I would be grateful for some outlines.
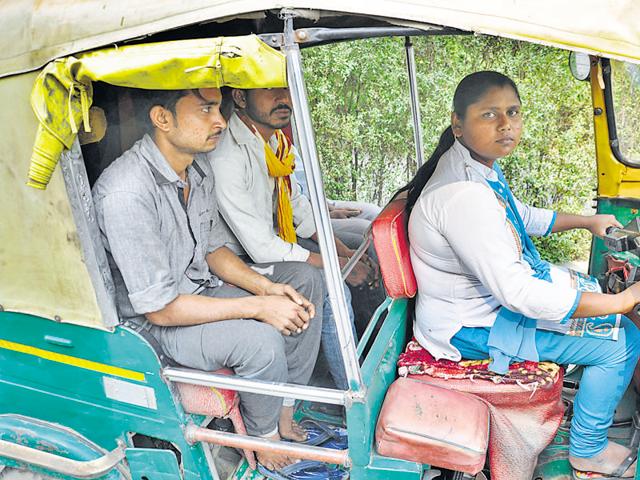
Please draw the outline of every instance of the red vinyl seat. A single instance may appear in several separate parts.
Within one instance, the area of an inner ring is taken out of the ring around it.
[[[405,211],[405,199],[397,199],[389,203],[372,223],[372,233],[374,245],[379,258],[379,263],[384,285],[388,295],[392,298],[413,298],[417,291],[417,281],[411,265],[409,250],[409,244],[406,226],[407,218]]]
[[[236,433],[243,435],[248,435],[240,412],[239,403],[239,396],[237,392],[232,390],[204,386],[184,383],[175,383],[179,393],[183,409],[188,413],[203,415],[208,417],[225,418],[230,419],[234,427]],[[250,450],[244,450],[243,452],[251,468],[255,470],[257,466],[254,452]],[[232,370],[224,368],[213,372],[217,374],[230,375],[235,374]]]
[[[399,378],[389,387],[376,427],[376,448],[381,455],[408,460],[472,474],[476,474],[484,468],[489,436],[489,410],[486,404],[473,396],[407,378]]]

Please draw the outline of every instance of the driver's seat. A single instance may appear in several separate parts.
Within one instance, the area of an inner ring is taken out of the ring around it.
[[[399,359],[401,375],[419,383],[464,394],[458,401],[436,402],[432,399],[415,399],[425,402],[433,418],[414,418],[407,413],[407,389],[420,397],[420,389],[405,383],[397,385],[404,378],[394,382],[387,393],[376,431],[377,448],[380,454],[450,468],[452,464],[437,450],[428,445],[421,449],[415,445],[424,440],[424,427],[429,430],[427,436],[447,431],[442,428],[442,418],[457,419],[456,405],[468,408],[467,417],[469,423],[481,422],[482,418],[471,418],[483,414],[471,400],[476,399],[488,406],[490,413],[489,462],[492,480],[512,480],[516,478],[531,478],[538,454],[552,441],[561,422],[564,410],[561,397],[564,371],[553,364],[553,376],[546,382],[501,381],[500,375],[477,375],[478,362],[449,362],[445,364],[434,359],[413,340]],[[405,199],[395,199],[387,205],[372,225],[373,242],[378,255],[383,281],[389,296],[395,299],[412,298],[417,294],[417,283],[410,259],[410,250],[406,225]],[[410,368],[410,358],[419,358],[420,368]],[[458,431],[461,427],[451,422],[449,431]],[[443,406],[441,411],[434,411],[432,407],[438,403]],[[474,469],[452,468],[472,474]],[[428,395],[436,395],[439,390],[429,390]],[[436,432],[430,423],[437,425],[440,432]],[[393,434],[404,430],[404,437]],[[457,375],[450,375],[453,368]]]

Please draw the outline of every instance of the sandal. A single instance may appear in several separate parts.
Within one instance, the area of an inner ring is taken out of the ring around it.
[[[634,462],[637,458],[637,452],[633,452],[617,467],[615,471],[610,474],[597,473],[597,472],[580,471],[574,469],[572,475],[573,480],[629,480],[636,477],[624,477],[622,476]]]
[[[305,460],[287,466],[278,471],[269,469],[258,463],[258,472],[267,479],[275,480],[345,480],[348,476],[348,472],[337,466],[333,466],[317,461]]]
[[[344,407],[340,405],[324,404],[312,404],[307,401],[302,401],[299,406],[297,412],[299,418],[310,418],[320,422],[341,427],[346,428]]]
[[[344,428],[331,426],[309,418],[305,418],[299,422],[299,426],[305,429],[307,433],[307,440],[300,443],[316,446],[341,450],[348,448],[348,437],[347,432]]]

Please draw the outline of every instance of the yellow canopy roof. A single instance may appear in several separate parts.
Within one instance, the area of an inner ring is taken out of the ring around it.
[[[42,67],[52,59],[191,24],[214,20],[221,21],[240,16],[261,17],[266,10],[278,10],[283,6],[327,12],[384,17],[393,23],[416,22],[449,26],[471,31],[541,43],[640,63],[640,3],[636,0],[447,0],[357,0],[346,2],[342,0],[289,0],[283,4],[280,0],[192,0],[185,2],[170,0],[155,0],[152,7],[147,0],[52,0],[48,1],[24,0],[0,0],[0,19],[3,34],[0,38],[0,77]]]
[[[92,100],[92,81],[101,81],[120,86],[147,89],[170,89],[213,88],[224,86],[243,88],[286,87],[286,62],[283,55],[265,44],[253,35],[240,37],[225,37],[146,44],[100,50],[82,55],[55,60],[46,66],[37,78],[31,97],[32,107],[40,123],[33,151],[28,183],[32,187],[42,189],[46,188],[63,149],[70,148],[78,132],[78,126],[83,124],[86,131],[90,131],[89,110]]]

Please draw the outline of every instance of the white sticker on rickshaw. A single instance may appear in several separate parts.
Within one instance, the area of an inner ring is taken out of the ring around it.
[[[147,408],[157,410],[157,403],[154,389],[150,387],[135,384],[110,377],[103,376],[103,383],[106,397],[118,401]]]

